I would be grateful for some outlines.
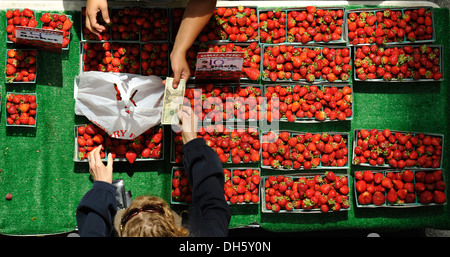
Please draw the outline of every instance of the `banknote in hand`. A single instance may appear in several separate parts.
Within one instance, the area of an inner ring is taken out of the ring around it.
[[[184,79],[180,79],[178,86],[175,90],[173,87],[173,78],[167,76],[166,80],[165,91],[164,93],[163,104],[161,120],[161,124],[166,125],[174,125],[179,124],[179,119],[177,114],[178,110],[181,110],[183,106],[183,102],[185,91],[186,86],[186,82]]]

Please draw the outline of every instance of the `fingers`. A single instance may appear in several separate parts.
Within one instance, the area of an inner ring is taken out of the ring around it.
[[[85,20],[86,24],[86,28],[98,36],[100,34],[97,31],[92,28],[90,19],[89,15],[87,15]]]
[[[174,74],[174,78],[172,84],[172,85],[175,90],[178,86],[180,79],[181,78],[180,73],[176,72]]]
[[[188,81],[190,76],[191,75],[189,70],[186,70],[182,72],[181,75],[181,79],[185,79],[183,80]]]
[[[190,113],[192,110],[193,109],[189,106],[183,105],[182,110],[183,112]]]
[[[183,114],[183,110],[178,110],[177,113],[177,115],[181,124],[182,124]],[[184,110],[184,107],[183,108]]]
[[[92,176],[94,176],[93,172],[96,166],[99,161],[101,162],[100,153],[100,151],[102,147],[102,145],[100,145],[92,150],[88,155],[89,167],[89,172],[90,172]]]
[[[102,17],[105,22],[106,23],[108,23],[106,24],[110,23],[110,21],[108,7],[107,5],[104,5],[100,7],[100,10],[102,14]]]
[[[107,168],[108,170],[112,170],[113,162],[112,154],[110,152],[107,157]]]

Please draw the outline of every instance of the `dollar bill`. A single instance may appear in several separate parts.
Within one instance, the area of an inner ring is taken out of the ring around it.
[[[173,87],[173,78],[167,76],[166,81],[165,90],[164,94],[162,111],[161,124],[166,125],[179,124],[179,119],[177,114],[178,110],[181,110],[183,106],[183,101],[185,92],[186,82],[184,79],[180,79],[178,86],[175,90]]]

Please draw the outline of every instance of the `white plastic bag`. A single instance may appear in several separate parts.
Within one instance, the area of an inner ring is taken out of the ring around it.
[[[164,86],[162,83],[162,79],[156,76],[144,76],[132,74],[122,74],[91,71],[89,72],[84,72],[75,78],[75,88],[74,92],[75,100],[75,113],[78,115],[84,115],[92,122],[104,130],[112,137],[122,139],[133,139],[143,133],[150,128],[156,125],[160,124],[164,92]]]

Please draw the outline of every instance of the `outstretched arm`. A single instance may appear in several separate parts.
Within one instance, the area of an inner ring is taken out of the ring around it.
[[[175,40],[173,49],[170,56],[174,79],[173,86],[175,89],[178,85],[180,78],[188,80],[191,74],[186,58],[186,53],[202,30],[209,21],[215,9],[217,1],[215,0],[190,0],[187,6]]]

